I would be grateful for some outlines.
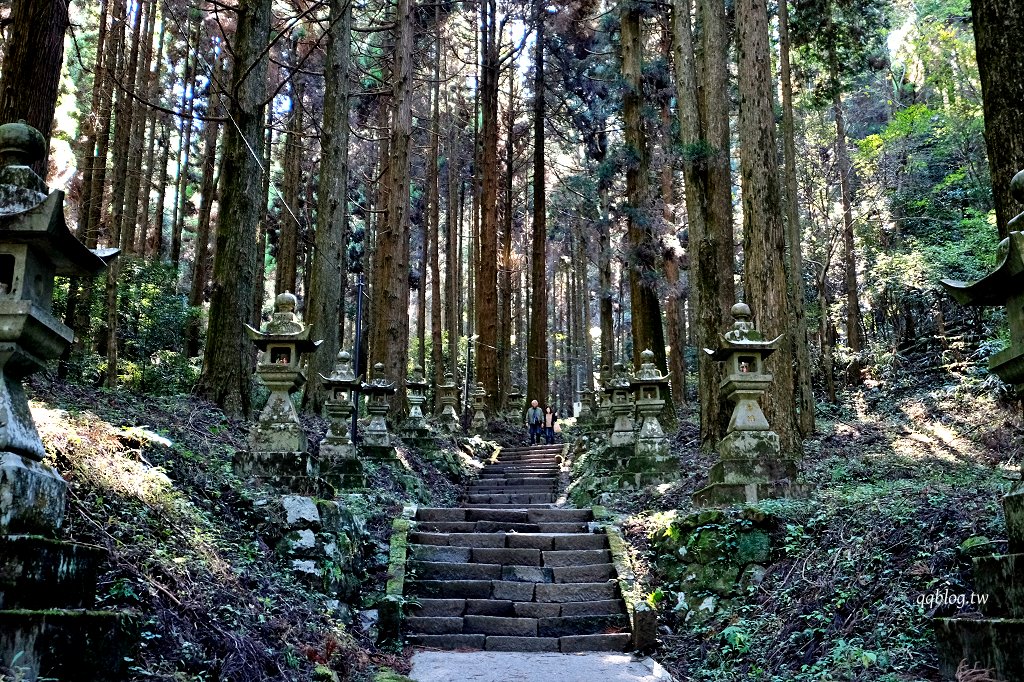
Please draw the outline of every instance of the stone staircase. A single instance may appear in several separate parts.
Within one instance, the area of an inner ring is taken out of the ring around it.
[[[408,639],[415,645],[445,649],[481,649],[499,651],[623,651],[631,645],[630,624],[619,589],[606,534],[594,531],[592,510],[555,507],[559,486],[561,445],[502,450],[495,463],[488,464],[466,491],[462,506],[454,508],[422,508],[417,510],[409,537],[410,560],[407,569],[406,595],[419,602],[404,623]]]

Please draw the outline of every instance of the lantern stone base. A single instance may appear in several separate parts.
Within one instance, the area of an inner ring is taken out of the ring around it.
[[[0,611],[0,661],[7,666],[17,657],[14,666],[17,678],[32,681],[39,679],[58,679],[64,682],[111,682],[126,679],[128,661],[132,660],[137,637],[132,619],[126,615],[112,612],[57,609]]]
[[[801,499],[807,497],[809,490],[806,486],[783,480],[764,483],[712,483],[692,494],[692,499],[695,505],[700,507],[721,506],[735,504],[755,504],[766,499]]]
[[[266,452],[258,451],[237,451],[233,459],[233,466],[235,474],[241,477],[254,477],[279,489],[312,494],[319,492],[322,486],[317,479],[318,471],[317,463],[308,452],[299,451]]]
[[[262,420],[250,429],[249,441],[250,449],[254,452],[305,452],[308,448],[308,440],[305,432],[297,421],[270,422]]]
[[[668,453],[667,448],[652,447],[648,444],[638,443],[634,446],[607,446],[601,450],[599,460],[594,462],[595,469],[603,474],[595,477],[594,489],[604,491],[626,489],[638,489],[646,486],[673,482],[678,478],[679,468],[678,461]]]
[[[3,452],[0,456],[0,501],[4,501],[0,509],[0,534],[14,533],[37,533],[51,535],[61,527],[65,508],[67,485],[56,470],[46,465],[15,453]]]
[[[354,446],[350,445],[325,443],[321,445],[319,453],[320,457],[319,467],[320,471],[320,477],[336,489],[360,489],[366,487],[366,480],[361,460],[357,458]]]
[[[1024,648],[1019,645],[1024,639],[1024,619],[1011,619],[993,618],[977,620],[940,618],[934,621],[939,653],[939,670],[944,679],[954,679],[956,670],[961,660],[966,660],[971,667],[977,663],[995,673],[995,678],[1007,682],[1024,682]]]
[[[487,418],[485,412],[481,410],[475,411],[470,425],[471,429],[478,432],[486,429],[488,425]]]
[[[758,483],[768,483],[785,479],[794,480],[797,475],[797,464],[795,459],[755,458],[724,458],[714,464],[708,477],[711,483],[739,484]]]
[[[0,609],[41,609],[57,604],[67,608],[86,608],[94,602],[99,564],[106,554],[97,547],[55,540],[37,535],[0,535],[0,554],[3,558],[0,564]]]
[[[365,442],[361,444],[359,449],[364,458],[369,460],[388,463],[398,461],[396,449],[390,445],[378,445]]]

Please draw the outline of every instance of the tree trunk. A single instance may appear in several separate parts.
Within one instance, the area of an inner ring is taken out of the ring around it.
[[[153,257],[158,260],[163,257],[164,243],[163,233],[165,218],[165,207],[168,183],[168,166],[170,158],[170,127],[167,114],[161,117],[163,129],[161,134],[160,143],[162,147],[156,204],[154,210],[154,216],[153,233],[149,250]]]
[[[189,295],[189,306],[198,307],[202,305],[209,275],[207,264],[209,257],[209,247],[212,218],[212,205],[215,200],[216,188],[216,156],[220,129],[219,122],[212,120],[203,123],[203,142],[202,175],[200,191],[200,203],[192,273]],[[219,88],[226,71],[226,61],[221,57],[216,63],[210,89],[207,111],[211,117],[221,116],[221,104],[222,94]],[[191,321],[186,333],[186,353],[188,357],[197,357],[200,351],[201,322],[196,316]]]
[[[275,289],[276,294],[296,291],[297,279],[299,215],[299,203],[301,183],[302,136],[304,109],[304,79],[297,69],[299,62],[299,45],[296,40],[292,45],[291,92],[291,114],[285,139],[283,188],[282,197],[284,204],[282,212],[277,254],[277,265]]]
[[[11,4],[9,35],[13,37],[3,45],[5,51],[0,79],[0,123],[15,122],[22,119],[42,133],[48,145],[58,96],[64,49],[64,36],[69,23],[67,0],[13,0]],[[33,169],[43,178],[47,177],[48,155],[33,165]]]
[[[547,230],[546,226],[545,137],[544,125],[545,121],[544,39],[545,5],[539,0],[535,0],[535,13],[534,120],[533,199],[531,274],[531,312],[527,353],[527,399],[546,403],[549,391],[547,334],[548,314],[546,263]]]
[[[513,287],[512,236],[514,225],[514,187],[515,167],[514,131],[516,108],[515,82],[516,78],[516,67],[514,59],[510,65],[506,126],[504,184],[504,210],[502,236],[501,271],[501,294],[499,350],[500,374],[500,399],[498,403],[504,410],[507,406],[507,397],[510,392],[513,327],[512,310]]]
[[[150,218],[151,194],[156,173],[156,150],[158,137],[157,126],[162,114],[154,108],[148,112],[149,122],[148,143],[145,164],[145,172],[142,182],[142,189],[139,205],[139,226],[135,251],[145,258],[149,242],[148,234],[151,223]],[[161,81],[166,33],[168,18],[165,13],[161,27],[153,69],[149,77],[147,95],[151,102],[161,102]]]
[[[428,169],[427,186],[429,206],[429,229],[431,240],[429,257],[431,292],[431,360],[434,382],[434,412],[440,408],[436,386],[441,385],[444,379],[442,318],[442,292],[440,262],[440,171],[439,167],[440,141],[440,83],[442,75],[442,23],[439,3],[435,6],[434,21],[435,28],[434,41],[433,85],[431,95],[430,149],[428,155]],[[449,270],[452,264],[448,261]],[[446,275],[450,278],[450,270]]]
[[[768,13],[765,0],[738,0],[736,5],[737,44],[740,103],[739,120],[740,162],[742,185],[745,287],[746,299],[753,311],[759,330],[769,339],[781,334],[794,334],[784,264],[785,233],[778,175],[770,57]],[[760,401],[773,431],[778,433],[784,454],[799,450],[799,439],[794,418],[793,395],[792,344],[787,340],[767,361],[767,369],[773,373],[775,379]]]
[[[239,0],[234,49],[235,59],[229,108],[234,124],[226,127],[223,145],[224,162],[222,199],[218,224],[208,334],[199,392],[230,414],[248,417],[251,411],[250,383],[251,379],[252,348],[243,326],[252,320],[254,282],[258,283],[257,272],[256,233],[261,211],[261,196],[264,177],[261,165],[264,143],[264,100],[266,95],[267,55],[263,50],[269,40],[272,2],[268,0]]]
[[[728,37],[723,3],[718,0],[696,0],[699,19],[703,25],[701,50],[695,50],[689,0],[677,0],[673,15],[674,53],[684,174],[685,202],[688,218],[691,286],[690,291],[697,348],[715,348],[718,344],[718,335],[724,330],[733,298],[732,198],[729,162]],[[721,367],[705,353],[698,353],[698,401],[700,405],[700,440],[703,451],[713,450],[721,437],[728,414],[719,397]]]
[[[852,192],[850,183],[852,168],[849,158],[841,93],[836,89],[833,102],[835,115],[836,134],[836,149],[843,210],[844,278],[847,301],[847,342],[853,357],[847,372],[849,384],[860,384],[862,363],[860,356],[863,350],[863,344],[860,326],[861,316],[857,283],[856,262],[852,208]]]
[[[977,60],[982,88],[985,124],[985,136],[1000,240],[1007,236],[1007,222],[1024,209],[1024,204],[1014,199],[1009,191],[1010,179],[1024,167],[1024,108],[1020,105],[1024,100],[1024,36],[1024,10],[1019,2],[1009,2],[1005,0],[971,0]]]
[[[147,123],[147,112],[141,104],[134,101],[130,103],[132,112],[130,136],[128,147],[126,182],[124,201],[124,213],[121,228],[124,232],[122,242],[127,253],[136,253],[136,229],[138,220],[139,198],[143,183],[143,154]],[[141,37],[142,51],[135,72],[133,89],[135,93],[148,93],[153,55],[153,42],[158,11],[156,0],[152,0],[148,5],[145,29]],[[138,7],[140,15],[143,6],[141,2]]]
[[[376,246],[373,261],[372,302],[372,323],[370,327],[370,364],[383,363],[386,376],[397,383],[398,390],[392,401],[391,412],[394,417],[403,412],[405,399],[404,379],[407,371],[409,328],[409,217],[410,143],[412,132],[412,75],[413,25],[410,0],[398,0],[395,27],[394,61],[391,76],[393,82],[387,164],[383,182],[386,193],[384,211],[376,237]]]
[[[802,241],[798,199],[798,186],[796,164],[795,125],[793,101],[793,89],[790,70],[790,46],[788,24],[788,0],[779,0],[779,42],[784,164],[786,231],[788,252],[787,271],[791,310],[793,315],[793,331],[791,339],[795,364],[794,373],[798,428],[802,437],[809,437],[815,431],[815,402],[813,392],[805,303],[805,292],[803,276]]]
[[[325,341],[309,361],[308,382],[304,394],[304,407],[318,409],[326,396],[319,375],[328,375],[340,348],[342,284],[346,276],[344,243],[348,233],[348,207],[349,75],[352,17],[351,3],[346,0],[330,0],[328,37],[325,66],[324,118],[321,143],[322,155],[317,200],[317,223],[310,289],[307,299],[307,321],[311,328],[311,336]]]
[[[658,274],[657,260],[660,254],[654,233],[649,183],[650,155],[648,141],[643,120],[642,61],[642,27],[640,6],[628,2],[623,4],[620,12],[622,69],[625,86],[622,109],[625,145],[627,150],[626,194],[627,237],[629,245],[629,280],[634,366],[639,367],[641,353],[648,348],[654,352],[656,364],[662,372],[668,372],[660,303],[656,285]]]
[[[186,193],[188,183],[193,121],[191,117],[194,111],[196,70],[200,47],[201,21],[195,20],[194,36],[190,35],[190,50],[185,53],[185,71],[182,86],[182,95],[181,108],[187,116],[182,121],[183,130],[179,130],[179,144],[177,160],[177,174],[175,196],[175,207],[171,225],[172,231],[171,236],[170,257],[176,271],[180,262],[180,258],[185,217]],[[236,54],[235,70],[239,68]]]

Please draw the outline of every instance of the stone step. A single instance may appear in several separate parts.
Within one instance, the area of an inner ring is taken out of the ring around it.
[[[493,521],[464,521],[462,522],[417,522],[416,530],[428,532],[455,533],[493,533],[504,532],[527,533],[583,533],[588,532],[588,524],[584,522],[562,522],[524,523]]]
[[[588,509],[556,508],[532,509],[486,509],[458,507],[454,508],[418,508],[415,521],[420,522],[472,522],[489,521],[522,524],[584,522],[592,520],[592,512]]]
[[[428,598],[420,598],[417,605],[410,606],[410,615],[417,617],[461,617],[465,615],[488,615],[493,616],[542,618],[617,615],[626,613],[622,600],[604,600],[584,602],[546,603],[488,599]]]
[[[469,486],[466,490],[466,494],[503,494],[507,495],[518,494],[533,494],[544,493],[553,494],[557,492],[557,488],[553,486],[493,486],[479,485],[481,486]]]
[[[553,567],[569,567],[611,563],[611,552],[603,548],[593,550],[550,550],[543,553],[544,561],[543,565]]]
[[[480,487],[495,488],[506,490],[514,492],[521,488],[548,488],[557,489],[559,481],[556,477],[523,477],[509,478],[495,478],[475,480],[466,486],[471,489]]]
[[[628,617],[624,614],[543,617],[539,618],[474,614],[468,614],[463,616],[410,616],[406,621],[407,631],[414,634],[436,635],[451,634],[481,634],[489,636],[558,638],[568,636],[607,634],[628,629],[629,625]]]
[[[590,651],[620,652],[626,650],[630,643],[629,633],[613,633],[611,634],[574,635],[557,638],[537,637],[515,637],[495,635],[467,634],[433,635],[413,635],[409,637],[410,643],[417,646],[447,650],[478,649],[494,651],[545,652],[576,653]]]
[[[592,602],[615,600],[619,597],[617,583],[608,581],[596,583],[539,583],[510,580],[463,579],[424,579],[418,578],[407,583],[410,594],[421,597],[437,599],[468,599],[547,603]],[[479,564],[467,564],[464,566],[488,566]]]
[[[535,493],[505,494],[495,493],[473,494],[468,495],[468,502],[475,504],[502,505],[514,505],[518,503],[529,505],[534,505],[551,504],[557,501],[554,493],[547,493]]]
[[[414,531],[409,535],[409,543],[417,545],[448,546],[458,547],[531,548],[542,550],[601,549],[607,548],[607,537],[602,533],[519,533],[507,534],[502,532],[496,533],[438,533]]]

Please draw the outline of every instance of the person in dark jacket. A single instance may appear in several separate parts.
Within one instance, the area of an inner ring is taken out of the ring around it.
[[[531,445],[535,444],[539,444],[544,422],[544,414],[539,406],[539,402],[536,399],[531,401],[531,406],[527,412],[527,423],[529,430]]]

